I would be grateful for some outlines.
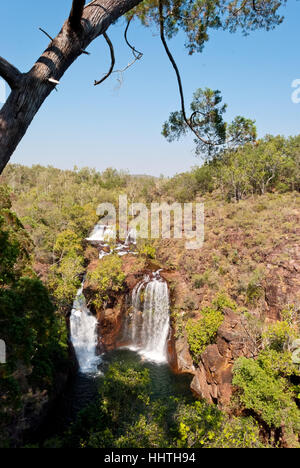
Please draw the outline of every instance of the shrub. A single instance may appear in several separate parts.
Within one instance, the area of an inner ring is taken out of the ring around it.
[[[259,435],[259,431],[260,431],[258,423],[254,419],[250,417],[247,418],[235,417],[227,420],[224,424],[221,432],[217,436],[213,442],[212,447],[215,448],[263,448],[264,446],[260,440]]]
[[[194,275],[192,279],[194,288],[199,289],[204,286],[205,282],[204,281],[203,275],[197,274],[195,275]]]
[[[242,357],[235,362],[234,369],[233,385],[239,387],[239,398],[240,402],[247,410],[251,410],[255,413],[271,428],[280,428],[283,424],[296,432],[300,430],[300,412],[296,404],[293,400],[293,395],[291,391],[287,386],[285,379],[276,376],[276,374],[270,372],[261,367],[262,362]]]
[[[222,311],[227,308],[228,308],[234,311],[237,309],[237,305],[234,301],[229,298],[229,296],[224,293],[221,293],[217,295],[217,296],[213,301],[213,305],[216,310]]]
[[[207,270],[202,274],[195,274],[192,279],[193,280],[193,284],[196,289],[199,289],[205,285],[207,285],[212,288],[216,286],[217,282],[216,274],[214,274],[211,270]]]
[[[87,280],[96,291],[95,297],[93,303],[97,308],[101,308],[109,299],[109,295],[113,292],[118,292],[123,289],[124,281],[126,276],[122,270],[122,260],[119,256],[115,255],[111,255],[111,256],[103,258],[99,263],[97,267],[94,271],[88,273]]]
[[[198,321],[188,320],[186,327],[188,342],[191,352],[193,357],[196,362],[199,360],[200,356],[207,346],[213,342],[216,336],[217,331],[224,319],[224,317],[221,311],[209,307],[201,310],[202,317]]]
[[[180,404],[175,415],[175,417],[178,427],[178,436],[176,444],[178,448],[190,448],[188,447],[199,448],[208,447],[216,437],[222,427],[223,419],[223,415],[215,406],[211,406],[202,401],[197,401],[193,404]]]
[[[184,300],[183,309],[186,311],[191,311],[195,310],[195,303],[192,297],[187,296]]]
[[[152,259],[154,260],[156,257],[156,251],[155,247],[148,242],[144,241],[140,241],[139,240],[138,245],[139,254],[147,258]]]
[[[297,335],[295,329],[285,321],[281,321],[276,323],[269,326],[267,330],[263,335],[265,341],[269,348],[279,352],[288,349],[291,344]]]
[[[256,269],[253,274],[251,279],[248,284],[246,292],[247,300],[248,303],[250,303],[254,304],[263,296],[264,292],[264,290],[261,283],[262,279],[262,273],[260,270]]]

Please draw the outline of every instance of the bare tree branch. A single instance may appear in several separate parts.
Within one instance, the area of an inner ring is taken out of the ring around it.
[[[4,59],[4,58],[0,57],[0,76],[7,82],[11,89],[16,89],[18,86],[22,75],[20,71],[15,67]]]
[[[69,18],[69,23],[71,27],[74,31],[78,31],[81,27],[81,21],[85,4],[85,0],[73,0],[72,6]]]
[[[143,54],[143,53],[138,51],[134,46],[132,46],[128,40],[127,36],[129,27],[131,22],[133,18],[131,17],[128,21],[127,25],[125,29],[124,36],[125,41],[128,46],[132,51],[134,58],[125,68],[114,71],[114,73],[119,73],[119,77],[118,80],[121,87],[123,80],[123,76],[124,72],[134,65],[134,63],[142,58]]]
[[[187,117],[185,106],[184,94],[182,82],[179,70],[174,58],[167,44],[165,36],[164,27],[164,21],[165,21],[163,13],[163,5],[162,0],[159,0],[159,11],[160,33],[160,37],[168,57],[175,71],[177,79],[179,89],[181,104],[181,110],[184,120],[186,124],[199,140],[208,145],[212,145],[212,143],[202,138],[198,131],[194,128],[193,124],[194,114],[192,115],[192,119]]]
[[[111,41],[106,33],[103,33],[103,37],[104,37],[108,45],[109,45],[111,57],[111,65],[109,70],[100,81],[96,81],[96,79],[94,85],[96,86],[101,84],[103,82],[112,74],[115,64],[115,57],[113,45]]]
[[[135,49],[135,47],[130,44],[127,37],[129,27],[133,18],[132,16],[128,21],[125,31],[124,36],[126,44],[130,47],[132,51],[135,58],[138,60],[143,56],[143,53],[142,53]]]
[[[44,34],[52,41],[53,41],[53,38],[49,35],[51,34],[49,34],[43,29],[39,27],[39,30]]]
[[[51,41],[51,43],[54,39],[52,36],[43,29],[40,27],[39,26],[39,30],[48,37]],[[86,55],[90,55],[90,53],[83,49],[81,49],[81,52]]]
[[[132,18],[130,18],[125,29],[124,35],[125,41],[128,46],[132,51],[134,58],[134,60],[127,65],[124,69],[116,70],[114,71],[115,62],[115,58],[113,45],[110,40],[106,33],[103,34],[104,37],[109,46],[111,55],[111,66],[107,74],[105,74],[103,78],[99,81],[95,81],[95,86],[99,85],[100,84],[104,81],[113,73],[118,73],[122,76],[119,79],[120,84],[122,81],[122,77],[123,73],[133,65],[136,61],[141,59],[143,55],[144,54],[140,52],[133,46],[132,46],[128,40],[127,35],[130,24],[132,20]]]

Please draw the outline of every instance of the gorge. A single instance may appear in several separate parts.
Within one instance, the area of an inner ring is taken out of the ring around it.
[[[132,289],[124,292],[126,306],[123,310],[123,315],[120,319],[121,325],[119,332],[111,343],[110,348],[106,349],[101,344],[106,331],[99,313],[92,313],[86,302],[92,300],[89,292],[87,300],[84,295],[86,284],[86,278],[84,278],[82,285],[77,293],[70,316],[70,339],[75,352],[78,363],[78,373],[69,390],[68,399],[72,402],[66,410],[64,403],[60,412],[65,413],[63,420],[69,421],[76,417],[77,413],[95,398],[95,384],[102,382],[109,364],[118,362],[137,363],[141,364],[150,371],[152,390],[157,398],[166,398],[173,394],[184,395],[193,398],[189,388],[191,378],[185,375],[176,375],[169,366],[168,342],[171,334],[170,301],[168,283],[161,275],[162,270],[155,270],[145,271]],[[114,255],[121,257],[136,255],[135,249],[137,233],[131,228],[124,243],[119,242],[115,245],[111,245],[111,240],[114,236],[114,229],[110,226],[97,224],[90,235],[86,240],[88,244],[93,246],[99,254],[99,263],[104,258]],[[52,425],[56,427],[56,417]],[[85,402],[80,405],[80,400]]]
[[[127,347],[139,353],[146,359],[158,362],[167,362],[167,342],[170,332],[170,309],[169,292],[167,283],[160,274],[162,270],[157,270],[144,275],[129,294],[127,299],[128,309],[125,313],[126,317],[123,321],[123,326],[120,332],[122,336],[122,341],[127,343]],[[76,296],[70,318],[70,329],[71,341],[74,347],[80,370],[84,373],[95,372],[100,359],[96,344],[101,340],[101,325],[88,308],[84,294],[84,281]],[[137,232],[133,229],[129,229],[127,237],[124,243],[119,242],[111,247],[109,243],[115,236],[115,229],[111,226],[97,224],[86,241],[94,245],[99,251],[99,261],[114,253],[121,257],[128,254],[137,255],[135,251],[130,249],[136,245]]]

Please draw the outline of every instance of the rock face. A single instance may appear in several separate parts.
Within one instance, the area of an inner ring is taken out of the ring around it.
[[[210,403],[216,403],[221,407],[225,406],[229,403],[232,393],[232,370],[234,362],[238,357],[243,356],[250,357],[252,354],[252,345],[241,323],[239,316],[228,308],[225,312],[225,319],[218,331],[216,343],[208,346],[201,356],[200,364],[195,373],[194,379],[191,384],[191,389],[198,395],[204,398]]]
[[[190,353],[186,335],[182,335],[176,339],[174,330],[171,331],[168,346],[169,362],[174,372],[181,373],[188,373],[194,376],[190,386],[194,394],[204,399],[211,404],[215,403],[220,407],[224,407],[229,403],[232,393],[232,370],[234,362],[239,356],[252,357],[254,352],[253,345],[246,331],[239,315],[229,309],[226,309],[224,321],[217,333],[216,343],[209,345],[203,353],[197,368],[194,364]]]
[[[120,298],[114,308],[109,308],[105,310],[98,312],[97,314],[99,330],[99,353],[110,351],[117,348],[118,346],[122,345],[122,336],[123,322],[125,313],[124,302],[123,298]]]
[[[173,328],[170,330],[170,335],[168,343],[168,360],[171,367],[175,373],[184,373],[193,374],[196,370],[194,366],[192,358],[189,351],[187,341],[185,337],[180,337],[176,340],[175,335]]]
[[[300,307],[300,249],[299,245],[295,245],[284,248],[282,246],[281,251],[286,258],[284,260],[278,261],[278,252],[279,248],[274,251],[272,255],[268,258],[267,269],[268,272],[264,284],[266,305],[266,317],[271,321],[280,320],[280,311],[288,304],[293,304]]]

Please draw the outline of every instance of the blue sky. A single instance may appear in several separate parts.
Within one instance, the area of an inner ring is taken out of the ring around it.
[[[122,86],[118,87],[117,74],[113,76],[101,86],[94,88],[93,81],[102,77],[109,67],[109,52],[102,37],[89,46],[90,56],[82,56],[68,71],[62,80],[58,92],[51,95],[41,109],[13,157],[11,162],[29,165],[38,164],[67,168],[90,166],[102,171],[109,166],[139,174],[170,175],[187,170],[194,165],[202,163],[194,156],[192,137],[170,144],[161,135],[161,127],[171,111],[179,110],[179,98],[175,76],[162,47],[156,31],[144,28],[134,21],[128,35],[131,42],[144,53],[143,59],[126,72]],[[181,70],[187,103],[191,100],[194,89],[207,87],[220,90],[228,107],[226,118],[230,121],[236,114],[256,119],[259,135],[272,134],[294,135],[300,133],[300,105],[293,104],[291,98],[291,82],[300,77],[300,65],[298,47],[300,40],[299,20],[300,16],[300,1],[289,0],[287,7],[283,9],[286,21],[272,32],[257,31],[246,37],[221,31],[213,31],[203,53],[189,57],[184,46],[184,36],[179,35],[169,43]],[[68,12],[72,0],[39,1],[35,0],[16,0],[12,2],[2,2],[0,22],[0,54],[24,71],[28,70],[46,47],[49,41],[37,28],[42,27],[54,36],[59,30]],[[109,34],[114,43],[117,61],[116,68],[121,68],[131,61],[131,56],[123,41],[124,19],[110,28]]]

